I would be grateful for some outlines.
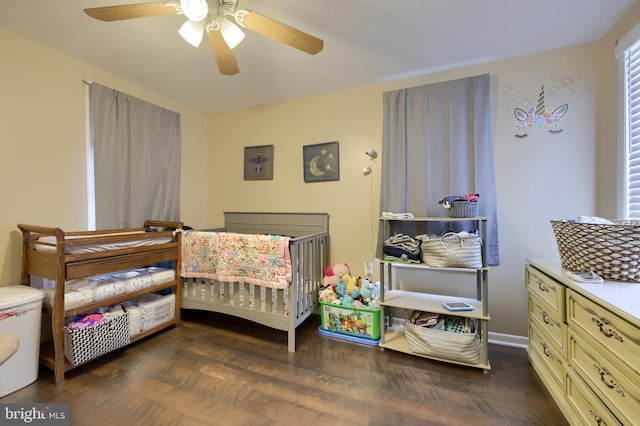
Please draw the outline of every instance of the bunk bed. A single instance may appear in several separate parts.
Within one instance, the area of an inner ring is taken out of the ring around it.
[[[54,383],[63,383],[65,373],[81,364],[72,363],[65,356],[65,319],[80,314],[136,298],[161,292],[173,294],[172,317],[131,337],[130,342],[141,339],[168,327],[179,325],[181,293],[180,276],[180,247],[182,222],[149,220],[144,223],[144,227],[112,230],[66,232],[59,228],[19,224],[18,228],[22,231],[23,245],[21,284],[49,288],[50,298],[45,297],[43,305],[43,318],[51,318],[51,342],[44,341],[40,351],[40,364],[54,371]],[[90,277],[102,276],[106,274],[130,272],[135,269],[161,264],[174,272],[171,278],[107,295],[103,298],[68,305],[64,302],[69,301],[66,284]],[[43,326],[44,334],[48,331]]]
[[[288,352],[295,352],[295,329],[318,308],[318,290],[321,285],[325,267],[329,264],[329,215],[325,213],[266,213],[224,212],[224,229],[186,231],[183,236],[181,253],[183,283],[181,307],[185,309],[196,309],[222,313],[246,319],[288,333]],[[254,267],[261,262],[238,247],[248,241],[246,245],[259,244],[272,244],[264,250],[272,250],[272,261],[280,267],[289,262],[286,270],[280,274],[274,272],[271,280],[260,280],[261,272]],[[238,268],[235,275],[203,268],[201,263],[217,264],[234,262],[234,254],[248,260],[247,264]],[[228,241],[233,239],[242,241],[232,248],[219,247],[222,240]],[[278,244],[287,244],[280,260],[274,260],[275,252],[280,250]],[[274,236],[262,239],[258,236]]]

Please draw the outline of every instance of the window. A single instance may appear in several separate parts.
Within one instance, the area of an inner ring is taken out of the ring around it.
[[[89,90],[89,137],[88,160],[89,185],[93,182],[94,198],[89,194],[89,215],[95,214],[95,222],[88,218],[89,225],[99,229],[140,228],[146,219],[175,221],[180,219],[180,115],[176,113],[93,82]],[[92,210],[91,201],[96,204]]]
[[[623,207],[624,217],[630,219],[640,219],[640,27],[636,27],[622,39],[618,43],[616,54],[618,58],[621,72],[623,91],[623,109],[622,126],[624,162]]]

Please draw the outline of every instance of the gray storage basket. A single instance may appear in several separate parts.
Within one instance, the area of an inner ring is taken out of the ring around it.
[[[451,203],[451,208],[446,210],[448,217],[457,218],[476,217],[478,214],[478,206],[479,202],[472,202],[465,200],[458,200]]]

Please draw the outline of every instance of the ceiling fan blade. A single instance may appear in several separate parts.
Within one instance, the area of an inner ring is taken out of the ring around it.
[[[211,45],[218,68],[221,74],[226,75],[233,75],[239,73],[239,68],[234,54],[231,48],[225,42],[220,31],[218,30],[213,30],[208,33],[209,41]]]
[[[108,22],[129,19],[169,15],[173,15],[177,14],[177,9],[164,2],[157,2],[153,3],[148,3],[92,8],[84,9],[85,13],[91,17],[100,20]]]
[[[312,55],[319,53],[323,48],[323,40],[310,35],[290,26],[250,10],[242,10],[237,13],[240,23],[249,29],[270,38],[283,43]]]

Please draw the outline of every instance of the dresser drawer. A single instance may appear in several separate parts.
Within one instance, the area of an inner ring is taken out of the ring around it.
[[[629,424],[631,420],[640,419],[640,376],[624,364],[612,360],[607,352],[595,350],[583,339],[570,329],[569,334],[569,355],[568,362],[572,369],[576,371],[589,386],[622,422]]]
[[[591,338],[620,360],[636,371],[640,368],[640,329],[624,320],[597,304],[570,289],[567,294],[567,322],[570,329],[574,330],[583,337],[587,339]]]
[[[529,296],[529,317],[532,322],[536,324],[541,331],[547,335],[547,340],[553,341],[561,350],[566,359],[566,346],[567,326],[562,321],[552,317],[547,311],[545,304],[532,295]]]
[[[535,353],[545,367],[549,374],[560,388],[564,388],[564,369],[565,357],[564,353],[553,344],[548,341],[535,325],[530,322],[529,327],[529,351]]]
[[[565,322],[565,292],[566,288],[564,285],[536,269],[530,266],[526,267],[526,283],[530,293],[543,302],[547,314],[557,322]]]
[[[570,368],[567,373],[566,382],[566,396],[579,419],[570,419],[572,424],[581,425],[591,425],[598,426],[605,425],[609,426],[616,425],[622,425],[603,403]]]

